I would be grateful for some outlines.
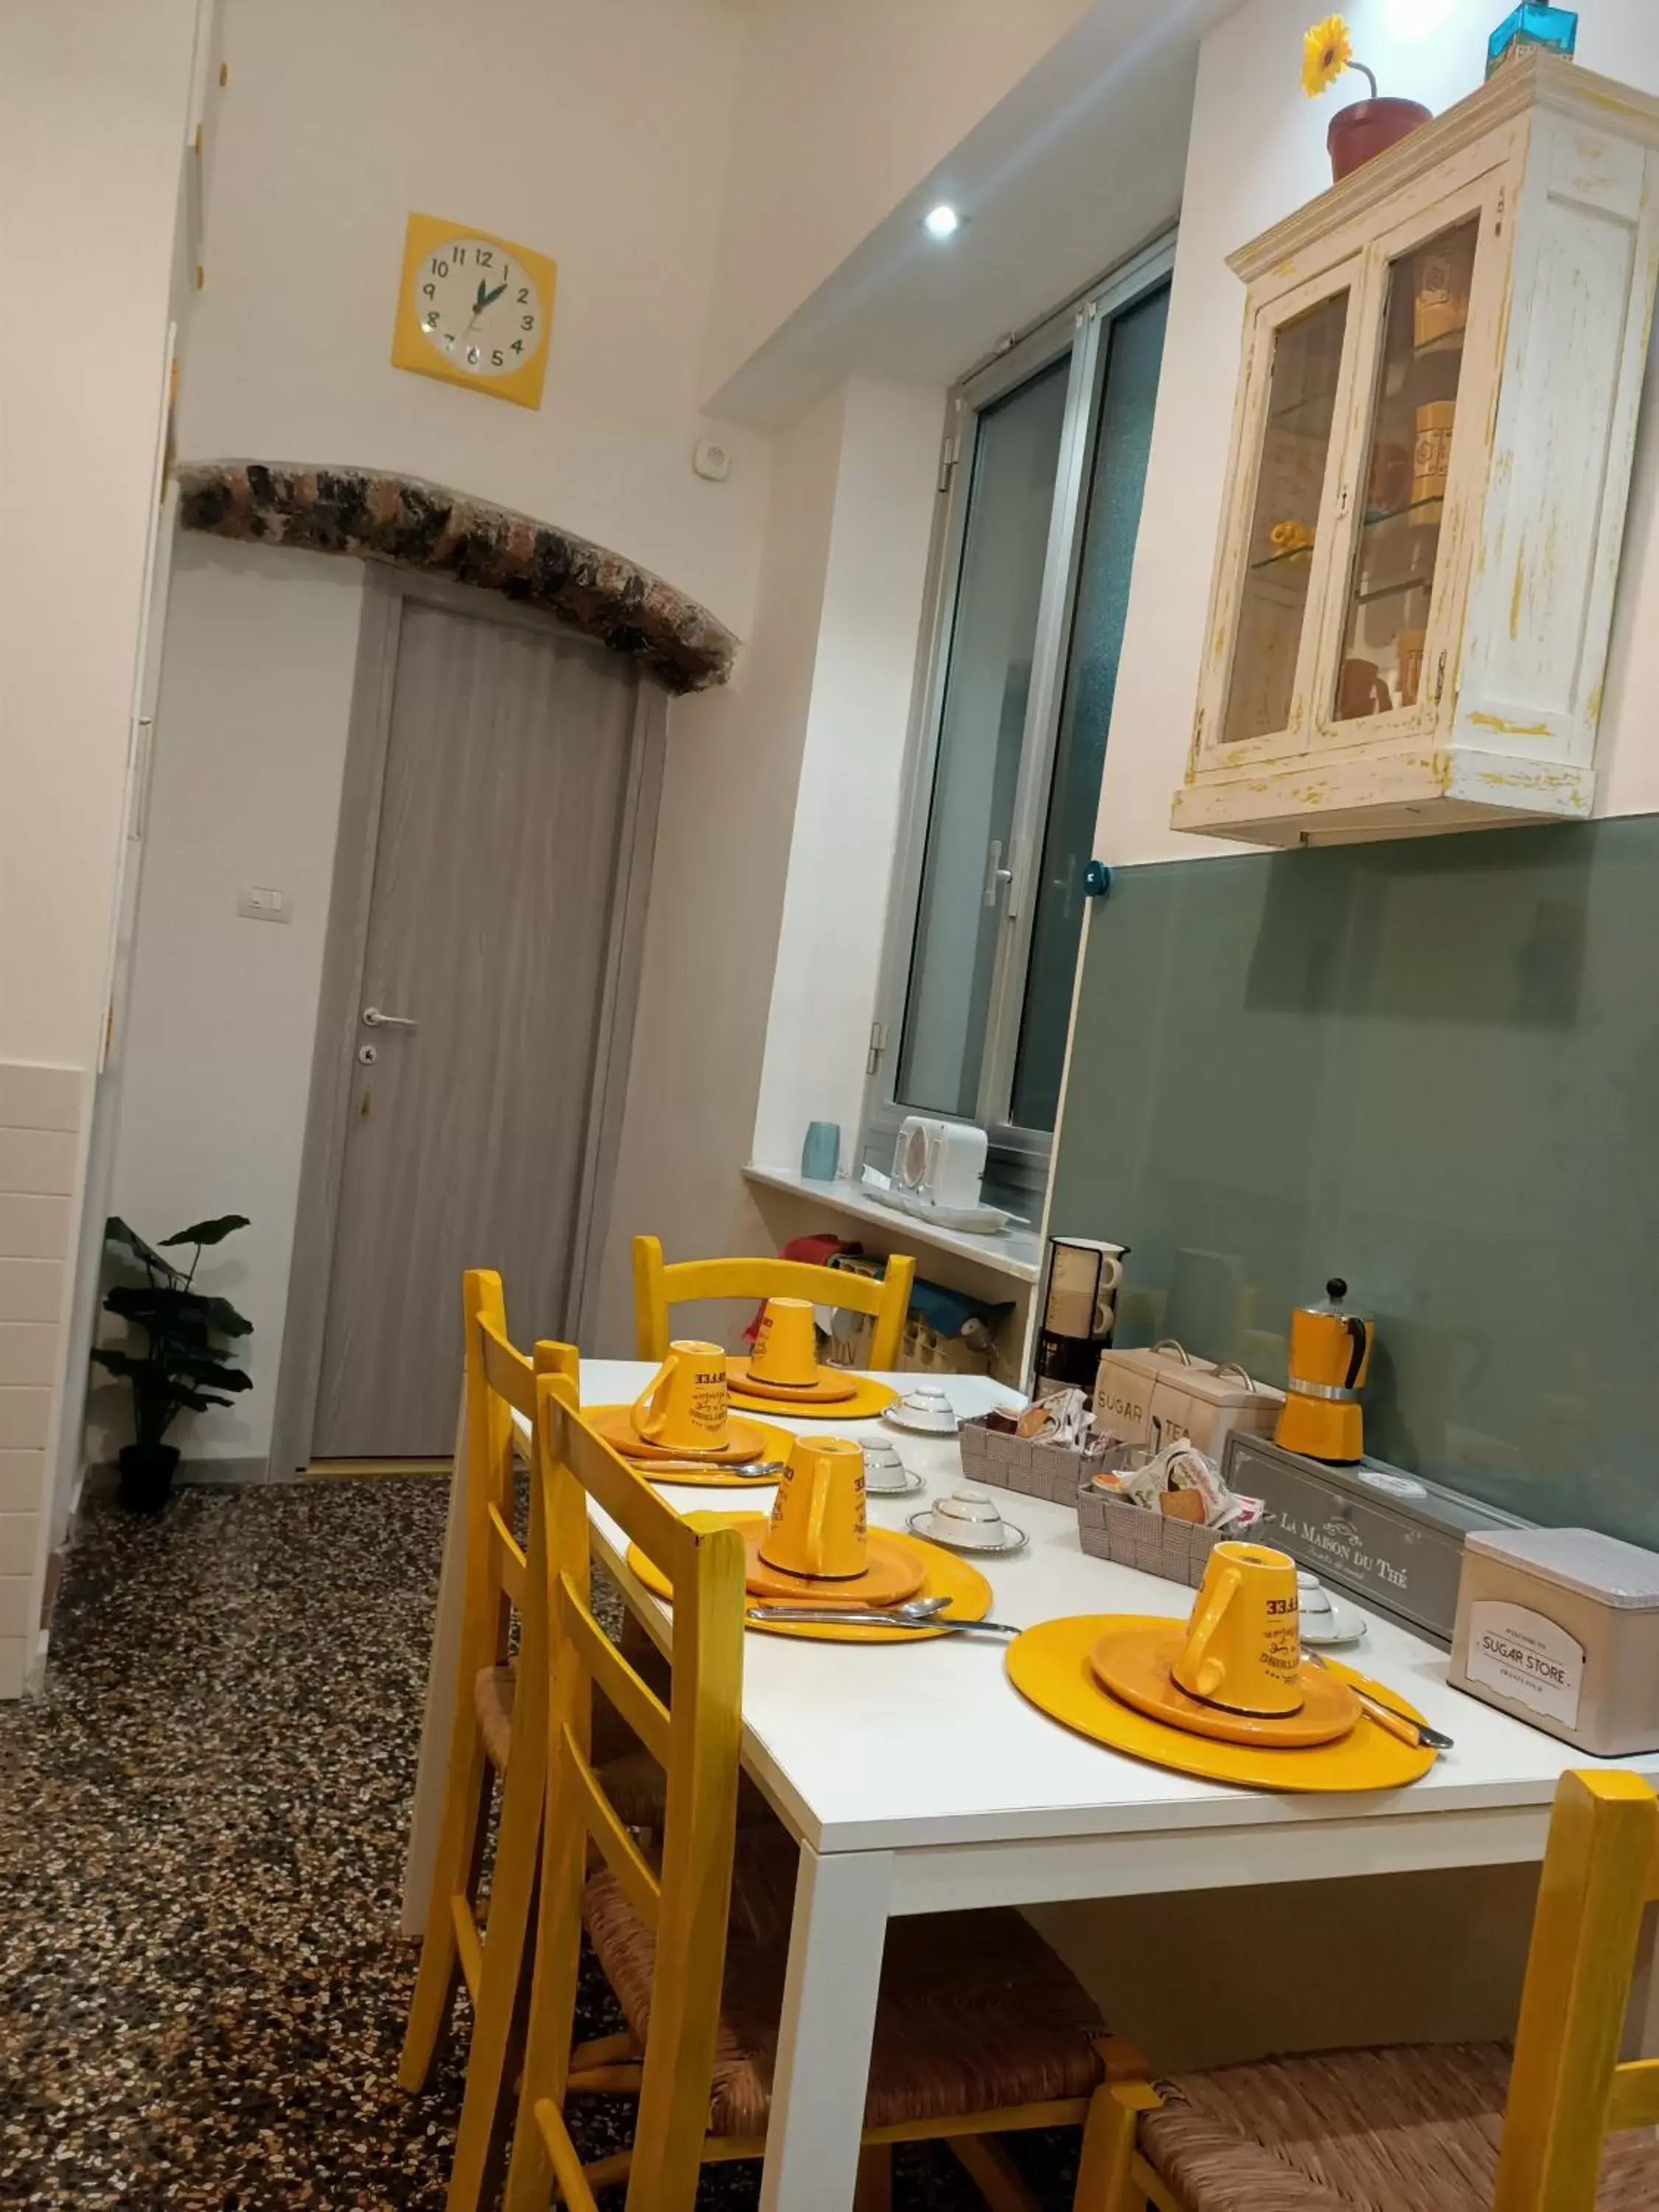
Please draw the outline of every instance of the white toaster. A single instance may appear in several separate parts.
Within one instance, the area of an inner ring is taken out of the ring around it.
[[[950,1208],[969,1208],[979,1205],[988,1146],[986,1132],[975,1125],[932,1116],[909,1115],[902,1122],[896,1149],[892,1180],[896,1188],[925,1204]]]

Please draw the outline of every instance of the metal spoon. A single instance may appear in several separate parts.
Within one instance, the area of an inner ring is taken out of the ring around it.
[[[1024,1632],[1016,1626],[985,1620],[951,1620],[943,1618],[939,1606],[933,1601],[915,1601],[890,1609],[866,1609],[798,1607],[769,1603],[750,1606],[747,1617],[755,1621],[791,1621],[799,1623],[878,1625],[908,1630],[965,1633],[979,1631],[1014,1637]],[[917,1605],[931,1608],[924,1611],[913,1610]]]
[[[1347,1677],[1347,1685],[1378,1723],[1403,1741],[1438,1752],[1449,1751],[1455,1747],[1454,1739],[1394,1706],[1362,1680]],[[1325,1671],[1335,1671],[1317,1652],[1304,1648],[1304,1659]]]
[[[779,1461],[754,1461],[740,1462],[724,1462],[710,1460],[681,1459],[653,1459],[636,1462],[639,1471],[651,1476],[672,1472],[684,1471],[704,1474],[713,1472],[729,1476],[734,1475],[755,1479],[775,1478],[781,1474],[786,1462]]]

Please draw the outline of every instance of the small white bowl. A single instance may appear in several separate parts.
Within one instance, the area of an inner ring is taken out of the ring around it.
[[[906,1468],[896,1447],[884,1440],[878,1440],[863,1444],[866,1490],[870,1497],[896,1497],[914,1494],[924,1487],[921,1478]]]
[[[1332,1595],[1312,1572],[1298,1570],[1297,1581],[1300,1638],[1304,1645],[1322,1648],[1353,1644],[1365,1635],[1367,1624],[1364,1614]]]
[[[955,1434],[960,1423],[947,1393],[936,1386],[921,1386],[911,1390],[896,1403],[887,1408],[882,1418],[899,1428],[934,1434]]]
[[[931,1508],[911,1516],[907,1524],[914,1533],[963,1552],[999,1553],[1019,1548],[1025,1541],[1024,1532],[1004,1521],[994,1501],[981,1492],[965,1490],[934,1500]]]

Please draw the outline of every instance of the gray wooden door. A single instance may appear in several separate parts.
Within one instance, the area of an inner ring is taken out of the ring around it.
[[[571,1334],[575,1318],[573,1269],[628,800],[637,678],[629,664],[572,637],[477,619],[410,599],[401,611],[386,746],[313,1445],[316,1457],[446,1455],[453,1447],[461,1356],[459,1275],[470,1265],[501,1272],[515,1340]]]

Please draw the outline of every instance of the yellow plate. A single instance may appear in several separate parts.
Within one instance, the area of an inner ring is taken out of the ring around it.
[[[925,1572],[918,1595],[949,1597],[951,1617],[957,1621],[984,1619],[989,1612],[993,1594],[987,1580],[967,1563],[923,1540],[890,1530],[884,1534],[892,1544],[922,1559]],[[745,1622],[750,1631],[812,1640],[860,1644],[882,1644],[934,1639],[946,1632],[897,1628],[850,1620],[846,1623]],[[696,1512],[684,1516],[690,1526],[702,1528],[724,1524],[744,1531],[766,1526],[763,1516]],[[669,1597],[669,1584],[653,1564],[631,1546],[626,1561],[643,1585],[660,1598]]]
[[[749,1354],[739,1353],[727,1357],[728,1386],[769,1402],[827,1405],[842,1403],[854,1397],[858,1377],[852,1371],[817,1366],[815,1382],[803,1386],[769,1382],[750,1376]]]
[[[1407,1746],[1363,1714],[1352,1732],[1336,1742],[1307,1748],[1278,1748],[1222,1742],[1200,1737],[1139,1713],[1101,1687],[1090,1668],[1090,1654],[1103,1635],[1121,1629],[1166,1627],[1166,1617],[1087,1615],[1053,1620],[1026,1631],[1009,1648],[1005,1666],[1012,1685],[1038,1709],[1093,1741],[1153,1764],[1218,1782],[1280,1791],[1345,1792],[1397,1788],[1418,1779],[1434,1765],[1433,1751]],[[1332,1662],[1329,1670],[1348,1682],[1359,1678]],[[1395,1697],[1402,1712],[1422,1718],[1403,1697]]]
[[[746,1383],[747,1355],[733,1355],[728,1362],[729,1393],[732,1407],[781,1415],[787,1407],[792,1418],[817,1420],[853,1420],[875,1417],[896,1401],[896,1390],[869,1376],[851,1370],[820,1370],[824,1376],[836,1380],[845,1394],[831,1399],[810,1392],[766,1390]]]
[[[916,1595],[924,1578],[925,1565],[908,1543],[884,1528],[869,1528],[866,1570],[855,1577],[817,1579],[773,1566],[760,1553],[768,1523],[742,1529],[749,1561],[745,1585],[750,1595],[762,1601],[850,1607],[895,1604]]]
[[[776,1475],[750,1476],[726,1472],[722,1460],[787,1461],[796,1438],[790,1432],[764,1422],[746,1419],[732,1423],[732,1440],[724,1455],[707,1455],[665,1451],[639,1437],[632,1425],[630,1406],[611,1405],[581,1408],[582,1417],[646,1479],[677,1485],[744,1488],[769,1487],[776,1484]],[[653,1461],[669,1458],[677,1463],[672,1471],[653,1472]],[[695,1457],[703,1462],[695,1469],[678,1463]]]
[[[1297,1712],[1275,1717],[1230,1711],[1188,1694],[1172,1678],[1172,1665],[1188,1638],[1187,1623],[1164,1621],[1155,1629],[1138,1626],[1118,1628],[1101,1638],[1090,1655],[1090,1667],[1103,1688],[1140,1712],[1189,1733],[1230,1742],[1294,1748],[1329,1743],[1350,1732],[1362,1711],[1356,1694],[1331,1671],[1304,1662],[1302,1670],[1304,1705]]]

